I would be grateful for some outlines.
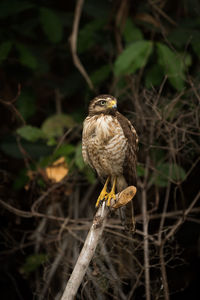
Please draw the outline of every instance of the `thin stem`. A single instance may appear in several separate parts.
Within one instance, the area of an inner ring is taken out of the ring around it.
[[[145,186],[142,191],[142,206],[143,224],[144,242],[144,264],[145,282],[145,286],[146,300],[150,300],[151,299],[150,288],[150,282],[149,263],[149,249],[148,230],[148,225],[149,219],[148,221],[147,204],[146,191]]]
[[[159,253],[161,269],[162,280],[164,292],[164,298],[165,300],[169,300],[169,290],[167,277],[165,264],[164,255],[163,250],[164,252],[164,245],[163,243],[160,247]]]
[[[81,15],[84,2],[84,0],[77,0],[74,17],[73,26],[72,32],[70,37],[69,40],[71,48],[72,56],[74,64],[80,72],[85,79],[88,85],[91,90],[94,90],[94,87],[91,80],[88,75],[79,58],[77,54],[77,41],[79,25]]]

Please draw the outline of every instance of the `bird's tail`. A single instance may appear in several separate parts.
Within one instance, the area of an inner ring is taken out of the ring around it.
[[[133,200],[132,200],[125,206],[120,208],[120,215],[122,223],[125,229],[126,230],[130,232],[134,232],[135,230],[135,224],[134,209]],[[120,192],[128,186],[128,185],[123,178],[119,178],[118,176],[117,183],[117,191]]]
[[[120,210],[120,215],[122,223],[125,229],[126,230],[130,232],[134,232],[135,230],[135,220],[134,211],[133,200],[131,200],[125,207],[121,207]]]

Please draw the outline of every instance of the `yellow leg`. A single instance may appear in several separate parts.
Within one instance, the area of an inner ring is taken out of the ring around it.
[[[110,206],[111,199],[116,199],[115,189],[116,185],[116,177],[114,177],[114,179],[111,191],[110,190],[110,194],[109,192],[107,196],[107,201],[106,205],[109,206]]]
[[[98,198],[96,203],[96,207],[98,207],[101,200],[102,201],[105,199],[107,199],[107,194],[108,196],[107,190],[107,186],[109,182],[110,178],[111,177],[108,177],[100,194]]]

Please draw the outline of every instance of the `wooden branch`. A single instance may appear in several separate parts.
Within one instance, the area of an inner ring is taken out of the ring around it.
[[[86,272],[90,262],[94,254],[99,241],[102,235],[107,216],[110,212],[112,210],[125,205],[132,200],[136,193],[136,188],[133,186],[129,186],[124,190],[116,195],[116,201],[111,200],[111,209],[107,207],[105,202],[99,207],[93,220],[93,222],[84,244],[73,271],[69,279],[61,300],[69,300],[74,299],[75,296]]]
[[[88,75],[79,58],[77,54],[77,40],[79,24],[81,14],[84,1],[85,0],[77,0],[77,4],[76,5],[74,19],[73,23],[73,27],[71,35],[69,39],[72,55],[73,60],[74,64],[80,72],[85,79],[88,84],[89,88],[94,91],[94,87],[91,80]]]

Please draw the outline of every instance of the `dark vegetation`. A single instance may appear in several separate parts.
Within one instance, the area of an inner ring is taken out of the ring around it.
[[[75,263],[95,211],[95,203],[101,186],[92,171],[84,165],[81,154],[81,138],[82,122],[86,116],[88,103],[97,94],[108,93],[118,97],[119,108],[133,123],[139,135],[138,180],[137,202],[142,206],[136,217],[136,232],[132,238],[124,231],[118,216],[112,216],[109,220],[100,244],[76,299],[150,299],[149,294],[154,299],[200,299],[200,266],[199,181],[200,175],[199,152],[200,52],[200,4],[198,0],[171,1],[132,1],[84,0],[77,38],[77,53],[91,81],[91,89],[73,62],[69,41],[75,17],[75,1],[33,1],[5,0],[0,2],[0,147],[1,252],[0,277],[1,299],[17,300],[28,299],[59,299]]]

